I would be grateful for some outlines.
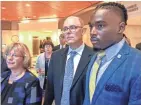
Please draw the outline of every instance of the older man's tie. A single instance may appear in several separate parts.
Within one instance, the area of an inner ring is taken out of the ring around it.
[[[91,102],[93,97],[96,86],[96,78],[97,72],[99,68],[101,61],[101,59],[105,56],[105,52],[103,51],[99,53],[98,52],[97,57],[92,68],[92,69],[89,82],[89,90],[90,98],[90,102]]]
[[[78,53],[76,51],[72,51],[70,54],[70,57],[67,62],[64,76],[63,89],[61,101],[61,105],[70,105],[70,91],[73,79],[74,65],[74,61],[73,63],[74,56]]]

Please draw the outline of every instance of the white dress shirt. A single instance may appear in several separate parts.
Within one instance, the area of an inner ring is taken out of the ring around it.
[[[65,46],[67,45],[61,45],[60,43],[60,49],[67,47]]]

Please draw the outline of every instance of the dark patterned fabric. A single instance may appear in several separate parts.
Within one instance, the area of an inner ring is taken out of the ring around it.
[[[12,86],[12,90],[10,89],[12,91],[9,91],[9,95],[6,102],[2,105],[41,105],[42,97],[42,91],[39,83],[39,79],[30,72],[27,71],[23,77],[18,80],[14,82],[13,82]],[[10,75],[11,73],[11,71],[7,71],[3,73],[2,72],[1,79],[1,93],[2,93],[7,83]],[[0,94],[2,95],[4,94]]]
[[[1,104],[4,105],[5,105],[5,102],[6,104],[8,99],[10,94],[9,90],[10,92],[13,86],[11,85],[13,84],[9,84],[7,80],[7,83],[1,94]]]

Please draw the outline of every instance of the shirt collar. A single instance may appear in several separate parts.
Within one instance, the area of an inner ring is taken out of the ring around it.
[[[69,47],[68,54],[69,55],[71,51],[76,51],[78,55],[79,54],[81,56],[85,46],[84,42],[79,48],[75,49],[76,50],[71,49],[70,45]]]
[[[125,39],[124,37],[121,41],[116,44],[115,44],[107,49],[105,51],[106,55],[106,59],[107,61],[111,60],[114,56],[116,56],[118,52],[119,52],[123,45],[125,41]]]
[[[61,45],[60,43],[60,48],[65,48],[65,45]]]

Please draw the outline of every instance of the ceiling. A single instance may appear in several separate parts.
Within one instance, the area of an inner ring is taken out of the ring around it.
[[[2,1],[1,4],[1,20],[14,21],[19,21],[25,19],[32,19],[34,20],[44,18],[64,18],[66,17],[82,11],[87,8],[92,6],[100,2],[98,1]]]

